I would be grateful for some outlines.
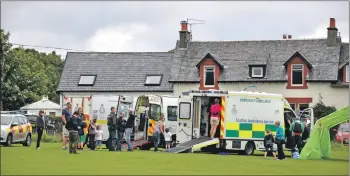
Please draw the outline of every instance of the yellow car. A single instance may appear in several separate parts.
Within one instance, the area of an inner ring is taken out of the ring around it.
[[[29,146],[31,145],[32,135],[32,127],[27,118],[24,116],[20,114],[1,114],[1,135],[0,140],[1,144],[6,146],[10,146],[17,143],[23,144],[23,146]]]

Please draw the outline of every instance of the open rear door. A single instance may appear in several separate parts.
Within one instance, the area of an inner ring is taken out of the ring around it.
[[[314,119],[314,115],[313,108],[308,108],[306,109],[305,109],[301,112],[300,117],[301,120],[306,119],[307,119],[307,124],[310,124],[310,128],[313,129],[315,123]]]
[[[179,112],[177,128],[177,142],[182,143],[192,140],[192,112],[193,114],[192,109],[193,105],[192,104],[192,98],[189,96],[182,96],[179,100],[178,112]]]

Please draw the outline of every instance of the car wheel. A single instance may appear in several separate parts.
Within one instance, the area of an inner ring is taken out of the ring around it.
[[[28,146],[28,148],[31,144],[31,136],[32,135],[28,134],[24,143],[23,142],[23,146]]]
[[[254,143],[252,142],[248,142],[246,145],[244,152],[245,155],[253,155],[254,153]]]
[[[10,133],[7,137],[6,141],[5,146],[11,146],[13,141],[13,137],[11,133]]]

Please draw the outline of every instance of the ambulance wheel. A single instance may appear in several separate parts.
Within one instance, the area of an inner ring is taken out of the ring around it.
[[[28,146],[28,148],[31,144],[31,136],[32,135],[28,134],[25,141],[24,140],[23,146]]]
[[[245,147],[244,154],[247,155],[253,155],[254,153],[255,145],[254,147],[254,142],[248,142]]]
[[[3,145],[7,146],[11,146],[12,145],[13,137],[11,133],[7,136],[6,143]]]

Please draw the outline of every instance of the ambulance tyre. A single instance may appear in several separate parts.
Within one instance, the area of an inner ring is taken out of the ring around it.
[[[12,142],[13,138],[12,133],[9,133],[8,137],[7,135],[6,143],[3,145],[7,146],[11,146],[12,144]]]
[[[254,153],[255,145],[254,147],[254,142],[251,142],[251,141],[247,143],[245,147],[244,154],[247,155],[253,155]]]
[[[26,138],[26,139],[22,145],[24,146],[28,146],[28,148],[31,144],[31,136],[29,133]]]

